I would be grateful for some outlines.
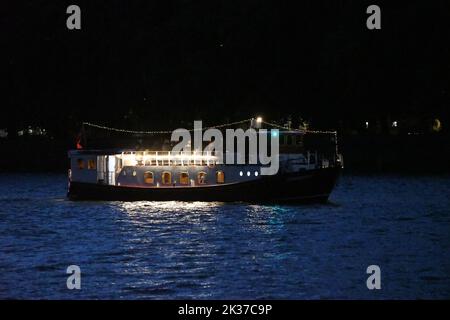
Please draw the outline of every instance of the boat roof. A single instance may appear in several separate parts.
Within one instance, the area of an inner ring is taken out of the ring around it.
[[[76,149],[70,150],[68,151],[69,155],[111,155],[129,152],[144,151],[144,150],[129,149],[117,148],[111,148],[109,149]]]

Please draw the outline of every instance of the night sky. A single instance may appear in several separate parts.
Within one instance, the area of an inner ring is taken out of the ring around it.
[[[135,129],[170,129],[197,119],[213,124],[244,119],[259,114],[274,121],[289,115],[310,119],[313,126],[335,128],[338,122],[386,116],[401,117],[413,115],[448,119],[450,58],[450,9],[447,1],[277,1],[246,0],[242,1],[203,1],[193,0],[171,1],[35,1],[11,1],[2,5],[0,24],[1,39],[2,109],[0,128],[8,127],[10,132],[28,125],[39,125],[55,133],[65,133],[78,127],[84,121]],[[82,13],[82,29],[71,31],[66,28],[66,7],[71,4],[80,5]],[[380,5],[382,14],[382,30],[366,29],[366,7],[371,4]]]

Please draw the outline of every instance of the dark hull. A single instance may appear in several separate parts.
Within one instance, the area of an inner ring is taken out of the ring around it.
[[[337,181],[340,172],[340,168],[328,168],[283,175],[266,176],[258,180],[249,182],[211,186],[199,187],[148,188],[116,186],[75,182],[71,182],[68,195],[71,200],[103,200],[136,201],[144,200],[153,201],[213,201],[228,202],[239,201],[263,203],[268,202],[288,202],[297,203],[326,202]]]

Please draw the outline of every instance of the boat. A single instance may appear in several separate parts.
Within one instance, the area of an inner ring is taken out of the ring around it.
[[[336,132],[315,132],[304,130],[285,129],[275,131],[279,140],[278,169],[275,174],[263,174],[265,165],[260,162],[249,161],[247,156],[245,163],[224,163],[217,151],[170,151],[166,146],[158,149],[141,146],[137,148],[112,148],[106,149],[78,148],[68,152],[70,162],[68,196],[72,200],[142,201],[202,201],[268,203],[303,203],[326,202],[337,182],[343,166],[343,157],[338,153]]]

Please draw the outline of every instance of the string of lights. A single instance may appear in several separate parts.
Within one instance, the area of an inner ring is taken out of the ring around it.
[[[304,131],[308,133],[313,133],[328,134],[335,134],[336,136],[337,132],[338,131],[325,131],[309,130]]]
[[[204,128],[201,130],[206,130],[216,128],[221,128],[231,126],[238,124],[239,124],[251,121],[253,119],[246,119],[244,120],[238,121],[230,123],[223,124],[209,127]],[[189,131],[193,131],[196,129],[193,129]]]
[[[290,131],[299,131],[304,132],[304,130],[296,129],[291,129],[287,127],[282,126],[277,124],[264,121],[260,121],[265,124],[276,128],[285,130]]]
[[[264,123],[264,124],[288,131],[292,131],[304,133],[314,133],[331,134],[335,134],[338,132],[334,131],[321,131],[317,130],[299,129],[294,129],[283,126],[277,124],[264,121],[261,122]]]
[[[83,126],[87,126],[91,127],[108,131],[112,131],[116,132],[132,134],[161,134],[170,133],[173,131],[140,131],[123,129],[110,127],[100,125],[91,123],[89,122],[82,122]]]
[[[104,130],[117,132],[131,134],[151,135],[158,134],[172,134],[173,130],[145,131],[133,130],[123,129],[105,126],[92,123],[88,122],[83,122],[82,125]],[[322,131],[302,129],[291,129],[287,127],[283,126],[277,124],[264,121],[261,120],[261,122],[269,126],[277,128],[282,130],[289,131],[294,131],[304,133],[315,133],[332,134],[336,134],[336,131]],[[252,121],[254,119],[250,118],[244,120],[228,123],[206,127],[198,129],[191,129],[187,131],[192,132],[199,130],[204,131],[210,129],[215,129],[233,126],[239,124]]]
[[[175,130],[171,130],[149,131],[142,131],[123,129],[104,126],[88,122],[83,122],[83,125],[93,127],[99,129],[123,133],[134,134],[169,134],[173,132]],[[204,131],[210,129],[227,127],[247,122],[251,121],[253,119],[246,119],[244,120],[223,124],[207,127],[206,127],[199,129],[192,129],[188,130],[189,132],[200,131]]]

